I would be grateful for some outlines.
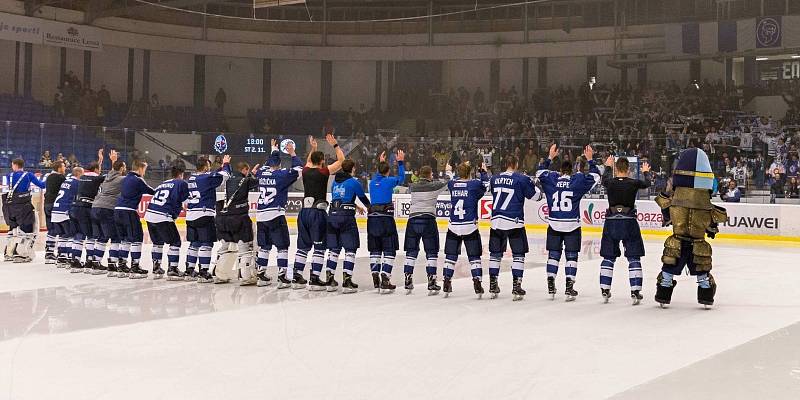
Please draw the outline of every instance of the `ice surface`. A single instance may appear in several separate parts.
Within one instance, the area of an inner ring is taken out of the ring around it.
[[[237,286],[111,278],[69,273],[49,265],[0,264],[0,399],[247,399],[254,398],[279,399],[530,399],[687,398],[752,398],[764,384],[781,388],[762,398],[800,399],[800,332],[795,325],[800,319],[798,248],[758,242],[719,241],[714,248],[714,273],[719,286],[716,307],[705,311],[695,302],[696,286],[689,276],[681,276],[670,309],[659,309],[652,299],[663,238],[647,240],[648,256],[644,257],[645,303],[634,308],[630,305],[626,262],[618,260],[610,304],[602,304],[599,287],[599,238],[585,235],[576,288],[581,293],[576,303],[563,302],[563,262],[555,302],[546,297],[544,234],[531,231],[524,285],[529,295],[521,302],[511,302],[510,259],[504,259],[500,299],[475,299],[465,258],[459,260],[451,298],[430,297],[424,292],[424,261],[417,261],[415,294],[378,295],[372,291],[367,254],[360,251],[355,274],[362,291],[351,295]],[[392,280],[402,286],[401,255]],[[714,370],[706,385],[698,385],[707,369]],[[698,386],[714,394],[705,396]]]

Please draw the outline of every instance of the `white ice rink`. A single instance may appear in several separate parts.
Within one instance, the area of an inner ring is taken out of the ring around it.
[[[531,231],[524,285],[529,294],[522,302],[511,302],[509,260],[504,260],[500,299],[475,299],[465,258],[459,261],[452,297],[429,297],[421,287],[424,280],[423,260],[416,267],[417,293],[407,296],[400,290],[390,295],[377,295],[371,288],[367,255],[360,252],[355,274],[362,291],[349,295],[239,286],[109,278],[68,272],[49,265],[0,263],[0,399],[546,399],[800,399],[800,274],[797,261],[800,249],[790,244],[718,240],[714,245],[714,274],[719,285],[715,308],[704,311],[696,302],[696,285],[689,276],[680,277],[670,309],[660,309],[652,300],[663,238],[648,239],[644,262],[645,302],[637,307],[630,306],[626,262],[618,261],[611,303],[603,305],[599,292],[599,236],[585,235],[579,266],[576,303],[565,303],[560,295],[553,302],[546,297],[545,255],[542,231]],[[396,267],[393,282],[402,286],[402,266]],[[563,261],[558,290],[563,292]],[[143,257],[149,270],[149,252]]]

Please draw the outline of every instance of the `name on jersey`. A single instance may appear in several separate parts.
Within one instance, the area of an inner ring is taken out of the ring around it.
[[[170,189],[175,187],[175,184],[171,182],[167,183],[163,183],[157,188],[166,189]],[[191,189],[191,184],[190,187]]]
[[[260,178],[259,180],[259,184],[263,186],[275,186],[276,184],[276,179],[272,178]]]
[[[509,177],[499,177],[494,179],[494,181],[493,181],[495,185],[513,185],[515,180]]]
[[[556,187],[561,188],[569,188],[570,182],[565,180],[560,180],[556,183]]]
[[[197,186],[197,182],[193,180],[190,180],[188,183],[189,190],[190,189],[195,189],[199,186]]]
[[[469,195],[469,191],[467,190],[454,190],[452,191],[451,192],[451,197],[468,197]]]
[[[62,189],[69,190],[71,187],[71,182],[65,182],[59,187]]]

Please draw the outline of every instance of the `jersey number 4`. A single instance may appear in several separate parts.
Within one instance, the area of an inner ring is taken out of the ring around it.
[[[506,210],[510,202],[512,197],[514,196],[515,190],[511,188],[498,187],[493,190],[495,194],[493,200],[493,204],[500,210]],[[506,196],[503,202],[501,204],[501,199],[504,193]]]
[[[553,193],[552,200],[552,211],[560,212],[567,212],[572,211],[573,205],[572,199],[573,193],[572,191],[565,191],[561,192],[557,192]]]

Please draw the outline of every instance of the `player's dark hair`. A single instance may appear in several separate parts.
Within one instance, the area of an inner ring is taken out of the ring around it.
[[[470,176],[472,171],[472,168],[470,164],[466,162],[462,162],[462,163],[458,165],[457,169],[458,177],[462,179],[469,179]]]
[[[629,162],[627,158],[625,157],[619,157],[615,163],[615,167],[617,171],[622,172],[626,172],[626,174],[629,170]]]
[[[512,154],[510,154],[505,157],[505,165],[506,169],[510,169],[508,168],[515,169],[518,165],[518,160],[516,156]]]
[[[342,162],[341,166],[343,171],[349,174],[353,172],[353,170],[355,167],[355,162],[351,159],[346,159]]]
[[[118,160],[113,163],[112,168],[113,170],[119,172],[123,170],[121,169],[124,169],[126,165],[124,161],[120,160]]]
[[[137,170],[143,168],[147,165],[146,161],[143,159],[135,159],[132,164],[133,168]]]
[[[319,165],[324,161],[325,157],[324,153],[321,151],[315,151],[311,153],[311,157],[310,157],[312,164],[317,165]]]
[[[422,167],[421,167],[419,171],[419,176],[422,178],[428,179],[432,179],[432,169],[430,166],[426,165]]]
[[[250,164],[244,161],[239,161],[236,166],[236,170],[241,172],[244,169],[250,169]]]
[[[52,163],[52,170],[56,171],[65,166],[64,162],[60,161],[56,161]]]
[[[200,156],[197,160],[197,171],[200,172],[204,172],[208,170],[209,170],[211,163],[208,157],[204,156]]]
[[[566,161],[562,161],[559,171],[562,175],[571,175],[573,171],[573,167],[571,162],[564,160]]]
[[[12,165],[14,165],[20,168],[24,168],[24,164],[25,164],[24,160],[20,158],[17,158],[12,160]]]
[[[390,170],[390,166],[388,162],[384,161],[380,161],[378,165],[377,170],[380,174],[385,176],[389,174]]]
[[[94,161],[89,163],[85,170],[87,171],[94,172],[99,172],[100,170],[100,166],[98,162]]]
[[[174,161],[171,167],[171,177],[174,178],[182,178],[186,170],[186,166],[182,160],[177,160],[175,161]]]

